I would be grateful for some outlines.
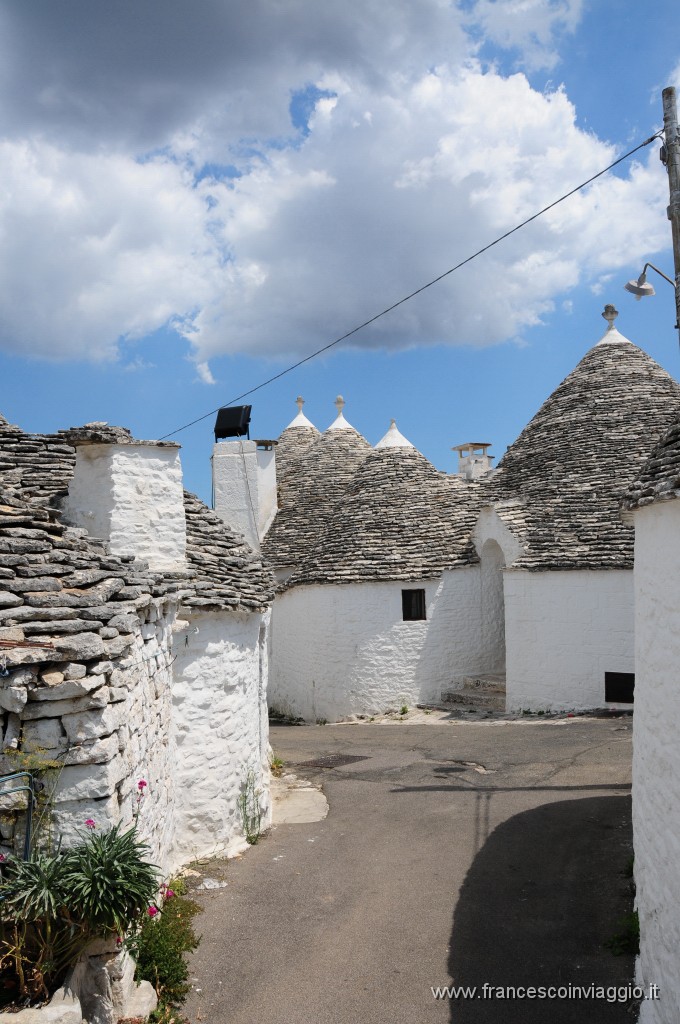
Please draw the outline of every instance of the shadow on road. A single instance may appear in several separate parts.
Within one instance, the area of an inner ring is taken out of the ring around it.
[[[629,797],[602,796],[549,803],[515,816],[495,829],[477,854],[463,884],[454,917],[449,969],[454,985],[529,986],[627,986],[633,982],[633,955],[616,957],[602,944],[616,932],[621,918],[632,911],[632,896],[625,870],[632,851]],[[457,1024],[573,1024],[581,1021],[623,1024],[632,1020],[627,1003],[610,1003],[605,1000],[469,999],[451,1001],[451,1021]]]

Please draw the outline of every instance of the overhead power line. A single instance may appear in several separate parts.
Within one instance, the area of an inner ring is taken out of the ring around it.
[[[320,355],[328,351],[441,281],[540,217],[596,180],[654,141],[663,134],[663,129],[656,133],[574,188],[452,267],[352,329],[271,377],[250,389],[230,399],[222,405],[229,406],[267,386]],[[164,440],[216,414],[220,406],[162,436],[159,440]]]

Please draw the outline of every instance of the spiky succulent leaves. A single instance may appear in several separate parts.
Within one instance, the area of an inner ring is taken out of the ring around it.
[[[30,861],[12,860],[7,863],[5,876],[0,885],[0,918],[7,920],[16,919],[29,922],[45,919],[56,919],[61,916],[68,905],[68,891],[65,883],[64,858],[57,856],[36,853]]]
[[[93,832],[84,837],[84,841],[64,854],[65,868],[64,881],[73,913],[85,920],[93,931],[124,933],[131,923],[153,900],[159,886],[159,869],[143,858],[149,847],[139,841],[134,827],[123,833],[117,825],[107,831],[100,833]]]

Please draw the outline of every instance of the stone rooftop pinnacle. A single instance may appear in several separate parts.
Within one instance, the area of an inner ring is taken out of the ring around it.
[[[296,399],[296,404],[298,409],[298,413],[285,429],[296,428],[310,428],[316,429],[309,419],[303,413],[304,400],[300,395]]]
[[[334,403],[336,407],[338,414],[336,418],[327,430],[351,429],[355,429],[345,418],[343,414],[343,410],[346,403],[341,395],[338,395]]]
[[[375,446],[376,449],[389,448],[412,448],[416,447],[397,429],[396,420],[392,418],[390,426],[387,432],[383,437]]]

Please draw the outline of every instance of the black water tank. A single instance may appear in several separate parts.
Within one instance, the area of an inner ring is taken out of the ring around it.
[[[215,441],[226,438],[248,436],[252,405],[231,407],[223,407],[218,410],[214,429]]]

